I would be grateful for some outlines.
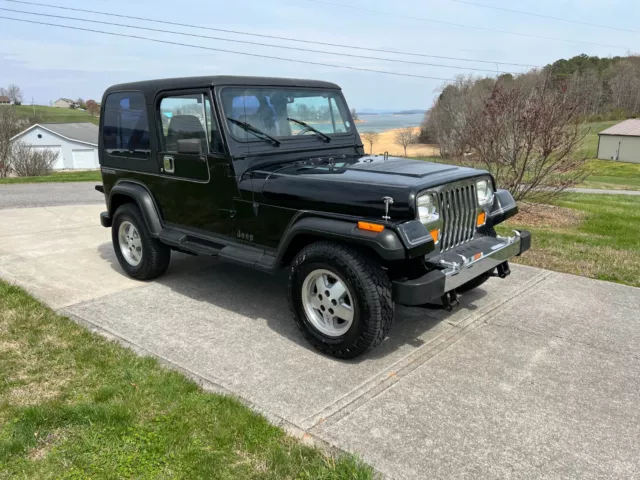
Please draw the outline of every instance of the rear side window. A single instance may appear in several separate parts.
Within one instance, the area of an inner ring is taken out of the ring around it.
[[[104,148],[107,153],[113,156],[121,156],[131,158],[147,159],[150,155],[150,139],[149,126],[144,95],[139,92],[123,92],[110,94],[107,98],[105,104],[102,136]]]

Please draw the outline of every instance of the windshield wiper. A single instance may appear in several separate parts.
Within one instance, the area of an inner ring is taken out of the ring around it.
[[[236,125],[240,126],[244,130],[255,135],[255,136],[271,143],[276,146],[280,146],[281,142],[275,138],[262,131],[250,124],[246,122],[240,121],[230,117],[227,117],[228,120]]]
[[[331,138],[329,136],[308,124],[302,121],[289,117],[287,117],[287,120],[291,121],[300,125],[304,127],[303,131],[300,133],[304,133],[306,131],[310,131],[322,137],[326,143],[331,142]]]

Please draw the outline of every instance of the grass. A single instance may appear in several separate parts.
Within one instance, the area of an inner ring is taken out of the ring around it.
[[[519,215],[499,227],[500,232],[505,233],[514,228],[522,228],[530,230],[533,236],[532,250],[513,260],[519,263],[633,286],[640,287],[640,237],[638,229],[640,222],[640,197],[621,195],[567,194],[553,204],[559,207],[572,210],[567,213],[578,213],[580,218],[575,224],[556,225],[552,219],[545,223],[545,215],[534,225],[521,219],[528,217]]]
[[[86,111],[58,108],[46,106],[32,105],[21,105],[15,107],[17,115],[23,118],[36,117],[40,118],[42,123],[62,123],[85,122],[90,122],[97,125],[99,122],[99,117],[92,116]]]
[[[590,172],[588,176],[581,186],[592,188],[621,189],[640,190],[640,164],[621,162],[617,162],[610,160],[601,160],[595,159],[588,161],[587,168]]]
[[[372,470],[351,456],[334,459],[293,439],[233,398],[203,392],[197,385],[179,374],[164,368],[151,358],[138,356],[115,343],[107,341],[50,310],[18,287],[0,281],[0,366],[3,380],[0,384],[0,478],[64,479],[111,478],[161,479],[166,478],[264,479],[372,479]]]
[[[91,171],[54,172],[50,175],[33,177],[16,177],[0,178],[0,184],[12,184],[33,183],[56,182],[82,182],[89,181],[102,182],[100,170],[93,170]]]
[[[583,141],[582,149],[587,158],[597,158],[598,137],[598,133],[621,122],[618,120],[615,121],[610,121],[594,122],[588,123],[583,126],[583,131],[586,135]]]

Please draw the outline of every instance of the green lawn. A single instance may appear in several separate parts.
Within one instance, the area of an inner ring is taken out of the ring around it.
[[[597,158],[598,137],[598,133],[621,122],[617,120],[615,121],[594,122],[588,123],[583,126],[583,131],[586,135],[583,141],[582,149],[587,158]]]
[[[80,182],[89,181],[102,182],[101,173],[98,169],[93,171],[89,171],[55,172],[48,176],[28,177],[18,177],[0,178],[0,184],[31,183],[56,182]]]
[[[293,439],[233,398],[207,393],[180,374],[162,367],[153,359],[138,356],[115,343],[107,341],[48,309],[19,288],[0,281],[0,458],[0,478],[42,479],[55,478],[78,479],[92,478],[117,479],[125,478],[148,479],[186,478],[219,479],[371,479],[372,470],[351,456],[334,459]]]
[[[532,249],[514,260],[518,263],[640,287],[640,237],[639,233],[640,217],[640,197],[620,195],[567,194],[555,202],[555,205],[577,210],[583,215],[582,220],[571,226],[532,226],[524,224],[518,216],[511,219],[498,229],[504,234],[512,228],[522,228],[530,230],[533,236]]]
[[[621,189],[640,190],[640,164],[593,159],[588,162],[587,167],[590,173],[584,182],[582,186],[592,188]]]
[[[67,109],[36,105],[32,106],[27,105],[15,106],[17,116],[24,118],[35,117],[39,117],[43,123],[62,123],[85,122],[90,122],[97,125],[99,122],[99,117],[92,116],[86,111]]]

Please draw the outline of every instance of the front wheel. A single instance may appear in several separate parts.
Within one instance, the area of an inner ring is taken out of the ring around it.
[[[324,353],[339,358],[354,358],[377,346],[387,335],[393,320],[394,308],[391,293],[391,283],[384,269],[376,262],[356,250],[344,245],[330,242],[318,242],[307,246],[298,253],[292,263],[289,280],[289,300],[295,321],[306,339],[316,348]]]

